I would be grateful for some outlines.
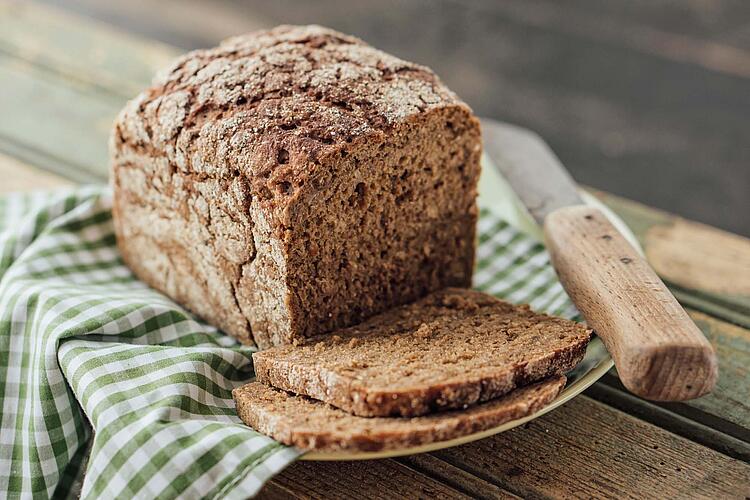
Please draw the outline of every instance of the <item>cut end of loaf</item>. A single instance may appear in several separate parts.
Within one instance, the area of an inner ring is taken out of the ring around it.
[[[336,176],[310,194],[310,200],[295,205],[290,226],[290,247],[287,261],[290,311],[292,319],[291,331],[302,333],[286,339],[286,343],[351,325],[398,305],[411,302],[433,291],[449,286],[470,287],[474,261],[476,210],[476,185],[479,174],[479,131],[474,119],[461,108],[447,108],[426,113],[417,120],[396,127],[381,137],[358,140],[330,160]]]

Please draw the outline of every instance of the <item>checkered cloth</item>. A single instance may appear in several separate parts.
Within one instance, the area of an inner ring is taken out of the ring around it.
[[[106,188],[88,187],[52,192],[10,195],[0,201],[0,429],[0,497],[65,497],[77,494],[73,487],[85,473],[81,495],[86,498],[172,497],[245,497],[255,494],[267,480],[301,454],[245,427],[235,414],[230,390],[252,377],[251,348],[242,345],[195,318],[166,297],[136,280],[117,254],[111,218],[111,200]],[[529,302],[536,309],[573,318],[575,310],[557,281],[542,245],[506,223],[494,212],[483,209],[479,225],[478,267],[474,283],[478,288],[515,302]]]

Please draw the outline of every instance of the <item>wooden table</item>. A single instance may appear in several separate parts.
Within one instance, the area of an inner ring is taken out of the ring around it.
[[[678,497],[747,498],[750,494],[750,246],[750,240],[600,192],[594,192],[629,224],[645,249],[647,257],[715,347],[720,357],[720,380],[713,394],[692,402],[657,404],[641,400],[625,392],[614,371],[567,405],[520,428],[458,448],[404,458],[352,463],[296,463],[270,482],[262,494],[272,497],[388,497],[392,496],[449,497]],[[107,135],[113,118],[125,101],[147,85],[153,73],[177,53],[174,48],[118,32],[105,25],[35,4],[0,2],[0,191],[44,188],[72,182],[105,182]]]

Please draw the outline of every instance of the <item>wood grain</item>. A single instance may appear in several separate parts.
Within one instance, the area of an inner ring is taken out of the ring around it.
[[[438,478],[449,485],[468,494],[473,498],[488,499],[518,498],[517,496],[491,482],[486,481],[460,468],[450,464],[429,453],[397,458],[395,460],[432,477]]]
[[[125,102],[125,98],[113,96],[96,88],[72,81],[60,75],[49,73],[22,60],[6,57],[0,53],[0,106],[4,115],[13,119],[0,119],[0,148],[3,152],[78,181],[87,182],[106,179],[108,160],[107,144],[112,121]]]
[[[719,358],[720,370],[720,375],[716,388],[710,395],[690,402],[689,406],[701,410],[706,413],[730,422],[750,432],[750,331],[719,320],[698,311],[688,311],[691,317],[703,332],[714,347]],[[745,439],[750,443],[750,435],[746,435]]]
[[[355,462],[298,462],[291,465],[281,473],[273,478],[258,498],[274,498],[278,496],[290,498],[340,499],[431,498],[449,499],[456,498],[470,498],[463,493],[393,460]]]
[[[678,401],[696,398],[710,391],[714,386],[718,375],[716,357],[710,344],[650,267],[598,209],[586,206],[572,206],[556,210],[546,217],[544,226],[545,238],[552,262],[565,289],[588,323],[603,340],[613,358],[622,382],[632,392],[647,399],[669,401]]]
[[[582,396],[524,426],[478,442],[434,453],[438,458],[498,485],[522,497],[539,498],[629,498],[641,500],[647,498],[743,498],[750,494],[750,465],[735,460]]]
[[[41,189],[47,189],[69,185],[69,181],[56,175],[49,173],[43,171],[21,162],[16,159],[0,153],[0,179],[4,179],[0,184],[0,192],[27,191]]]
[[[32,2],[2,2],[0,6],[0,51],[28,62],[86,86],[92,86],[124,98],[131,98],[148,86],[156,72],[167,64],[179,51],[173,47],[151,40],[146,40],[118,31],[111,26],[91,20],[84,21],[79,17],[56,8],[41,6]]]
[[[603,379],[587,392],[600,401],[628,411],[637,416],[671,431],[734,457],[750,460],[750,366],[750,331],[720,320],[701,312],[687,309],[689,315],[711,343],[719,359],[719,378],[713,392],[695,400],[677,403],[661,403],[656,406],[619,393],[624,389],[619,381],[616,371],[612,370]],[[601,389],[601,383],[616,391]]]
[[[598,191],[591,191],[619,215],[633,231],[643,248],[651,265],[683,303],[733,323],[750,328],[750,293],[746,290],[750,283],[750,239],[735,235],[669,214],[623,198]]]
[[[717,294],[728,295],[750,296],[750,239],[731,234],[701,224],[691,223],[678,218],[672,225],[652,228],[646,235],[647,258],[666,280],[682,283],[686,288],[703,290]],[[701,267],[696,266],[697,261],[702,263]]]
[[[4,115],[14,118],[0,120],[0,151],[79,182],[103,182],[107,176],[107,141],[113,119],[128,99],[147,86],[157,70],[166,64],[180,51],[157,42],[139,39],[117,31],[103,24],[30,2],[0,2],[0,102]]]

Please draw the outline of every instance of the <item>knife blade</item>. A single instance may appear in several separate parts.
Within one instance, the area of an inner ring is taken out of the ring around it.
[[[486,152],[535,220],[542,225],[547,214],[556,209],[572,205],[582,205],[583,201],[579,195],[576,184],[568,172],[561,164],[549,147],[537,134],[527,129],[500,122],[485,120],[482,124],[485,141],[484,147]]]
[[[718,364],[713,348],[649,265],[599,209],[584,204],[573,179],[546,143],[533,131],[491,120],[483,120],[482,125],[486,152],[537,222],[543,227],[545,243],[553,266],[564,288],[589,325],[603,341],[612,356],[623,384],[633,393],[649,400],[678,401],[696,398],[712,390],[718,377]]]

